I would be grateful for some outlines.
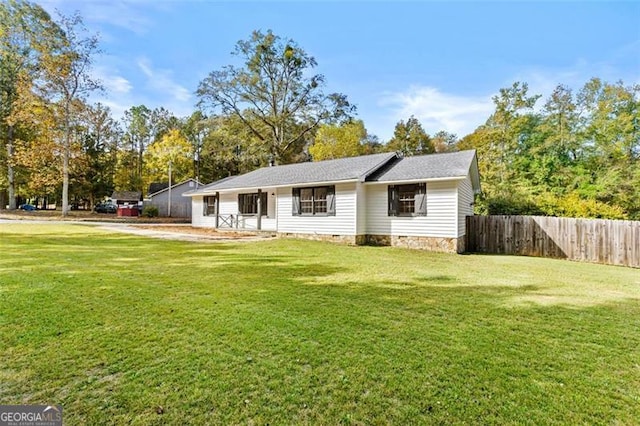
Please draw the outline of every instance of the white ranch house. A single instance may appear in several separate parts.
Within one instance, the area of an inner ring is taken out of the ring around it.
[[[471,150],[458,152],[409,157],[403,157],[396,153],[387,153],[315,162],[261,168],[249,173],[224,179],[183,194],[192,198],[192,225],[198,227],[226,228],[271,231],[283,236],[339,241],[355,244],[366,243],[403,246],[450,252],[464,251],[465,217],[473,214],[474,193],[479,193],[480,187],[476,153]]]

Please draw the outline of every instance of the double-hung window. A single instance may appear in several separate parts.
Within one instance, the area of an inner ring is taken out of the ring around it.
[[[212,216],[216,215],[216,196],[205,196],[204,199],[204,213],[203,211],[204,216]]]
[[[335,215],[335,186],[321,186],[317,187],[293,188],[292,193],[292,215],[297,216],[315,215],[318,216],[330,216]]]
[[[263,192],[259,194],[257,193],[247,193],[238,195],[238,205],[239,213],[243,215],[258,215],[258,199],[260,199],[261,205],[261,215],[266,217],[267,213],[267,192]]]
[[[388,186],[388,216],[426,216],[427,212],[426,193],[426,183],[419,183],[417,184],[393,185]]]

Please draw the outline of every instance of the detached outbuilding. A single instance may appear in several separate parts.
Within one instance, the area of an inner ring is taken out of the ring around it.
[[[118,206],[138,206],[142,199],[141,192],[133,191],[114,191],[111,196],[112,203]]]
[[[145,205],[156,206],[160,217],[180,217],[191,218],[192,204],[190,199],[183,197],[184,193],[195,190],[201,185],[194,179],[189,179],[180,183],[173,185],[169,188],[168,186],[148,195]]]
[[[134,191],[114,191],[111,197],[112,203],[117,206],[117,216],[139,216],[142,200],[141,193]]]
[[[279,235],[363,244],[367,243],[410,247],[449,252],[464,252],[465,217],[473,214],[474,194],[481,192],[476,153],[470,150],[458,152],[409,157],[403,157],[397,153],[386,153],[324,161],[261,168],[252,172],[215,182],[184,194],[192,199],[192,226],[274,231]]]

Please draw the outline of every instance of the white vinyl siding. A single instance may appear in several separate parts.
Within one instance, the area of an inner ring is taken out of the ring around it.
[[[335,216],[294,216],[292,205],[292,187],[285,187],[277,189],[278,232],[287,233],[313,234],[332,235],[355,235],[356,227],[356,183],[335,184],[335,204],[336,212]]]
[[[459,183],[458,188],[458,236],[460,237],[466,234],[466,216],[469,216],[473,215],[473,208],[474,196],[471,181],[469,177]]]
[[[367,219],[366,215],[367,209],[367,187],[361,183],[356,183],[356,194],[357,212],[356,235],[366,235],[366,229]]]
[[[204,207],[203,196],[195,196],[191,197],[192,207],[192,226],[197,227],[215,227],[215,216],[203,216]]]
[[[275,189],[263,189],[268,193],[267,210],[268,216],[262,218],[262,230],[276,230],[283,233],[332,235],[388,235],[456,238],[465,234],[465,216],[473,213],[473,193],[470,179],[426,182],[426,194],[427,212],[426,216],[388,216],[388,183],[362,183],[350,182],[335,185],[335,198],[336,216],[294,216],[292,206],[292,187],[283,187]],[[215,227],[215,216],[203,216],[203,196],[197,196],[192,199],[193,205],[192,226]],[[238,192],[220,193],[220,215],[238,215]],[[256,229],[257,221],[255,216],[241,216],[241,224],[248,229]]]
[[[457,190],[457,181],[426,182],[426,191],[427,215],[410,217],[388,216],[388,184],[367,184],[366,221],[366,233],[372,235],[422,236],[429,237],[445,237],[454,238],[458,236],[456,208],[458,203]]]

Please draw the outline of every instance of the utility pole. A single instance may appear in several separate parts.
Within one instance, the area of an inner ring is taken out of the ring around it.
[[[172,200],[171,196],[172,178],[172,161],[170,157],[169,162],[169,178],[168,199],[168,217],[171,217],[171,208]]]

